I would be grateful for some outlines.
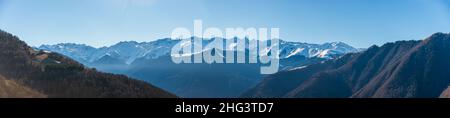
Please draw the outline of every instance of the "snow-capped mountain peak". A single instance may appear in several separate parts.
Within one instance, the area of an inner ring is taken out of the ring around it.
[[[307,57],[329,58],[332,58],[336,55],[340,55],[353,52],[358,52],[358,49],[341,42],[335,42],[320,44],[311,44],[307,43],[293,42],[281,41],[280,46],[280,58],[288,58],[295,55],[301,55]]]

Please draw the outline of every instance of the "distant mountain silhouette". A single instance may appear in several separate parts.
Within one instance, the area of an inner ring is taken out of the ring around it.
[[[262,76],[260,72],[258,64],[209,64],[205,63],[195,64],[176,64],[172,62],[170,56],[166,56],[155,59],[150,59],[140,58],[130,65],[128,73],[130,76],[143,79],[168,90],[180,96],[185,97],[237,97],[244,91],[257,84]]]
[[[132,79],[122,75],[118,75],[98,72],[96,70],[87,68],[75,61],[71,59],[56,53],[52,53],[33,49],[15,36],[0,30],[0,97],[35,97],[80,98],[92,98],[105,97],[122,98],[129,97],[162,98],[171,98],[176,96],[142,81]]]
[[[398,41],[394,43],[388,43],[380,47],[376,46],[372,46],[365,51],[360,53],[353,53],[345,55],[339,58],[312,65],[299,69],[280,72],[267,77],[255,87],[244,93],[241,97],[288,97],[311,98],[347,98],[349,97],[362,98],[432,98],[448,96],[449,91],[444,92],[450,84],[450,34],[437,33],[424,40],[420,41]]]

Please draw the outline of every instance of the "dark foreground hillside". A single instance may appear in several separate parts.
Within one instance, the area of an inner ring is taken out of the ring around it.
[[[75,61],[59,54],[35,50],[22,41],[19,40],[16,36],[0,30],[0,97],[34,97],[81,98],[153,98],[170,98],[177,97],[172,94],[158,88],[145,82],[129,78],[125,76],[99,72],[94,69],[90,69]]]

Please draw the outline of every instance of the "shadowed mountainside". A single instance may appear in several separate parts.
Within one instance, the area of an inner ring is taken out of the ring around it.
[[[447,60],[450,58],[450,34],[437,33],[424,40],[420,41],[398,41],[394,43],[388,43],[380,47],[376,46],[372,46],[364,52],[348,54],[340,58],[313,65],[300,69],[281,72],[267,77],[258,85],[242,95],[244,97],[289,97],[312,98],[336,98],[347,97],[366,98],[370,97],[381,98],[434,98],[440,96],[450,83],[450,61]]]

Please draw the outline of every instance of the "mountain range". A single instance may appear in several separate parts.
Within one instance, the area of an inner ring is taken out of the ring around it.
[[[448,97],[449,93],[448,87],[450,83],[450,60],[450,34],[441,33],[437,33],[425,39],[418,41],[399,41],[392,43],[388,43],[381,46],[373,46],[364,51],[357,53],[350,53],[335,59],[324,61],[323,63],[313,64],[306,67],[297,69],[284,71],[265,77],[258,85],[244,93],[241,97],[276,97],[299,98],[427,98]]]
[[[161,97],[166,98],[179,97],[215,97],[276,98],[438,98],[450,98],[450,61],[450,34],[442,33],[436,33],[423,40],[397,41],[378,46],[374,45],[366,49],[357,49],[340,42],[335,43],[315,44],[281,41],[279,55],[281,69],[278,73],[267,75],[259,75],[260,64],[176,64],[171,61],[170,49],[181,40],[164,39],[140,43],[132,41],[119,43],[108,47],[96,48],[81,44],[71,44],[43,45],[37,48],[30,47],[15,36],[0,30],[0,97],[152,97]],[[217,51],[226,57],[226,51],[243,51],[248,54],[251,47],[248,47],[244,50],[230,50],[226,48]],[[202,46],[211,42],[210,41],[201,42]],[[189,55],[196,55],[202,53],[194,52]],[[233,47],[231,44],[223,47]],[[224,41],[230,39],[220,39]],[[110,74],[105,72],[117,73]],[[207,51],[211,49],[203,49]]]
[[[123,74],[149,82],[182,97],[238,97],[243,92],[256,85],[265,75],[261,75],[259,71],[260,64],[176,64],[171,61],[170,52],[171,48],[181,41],[180,40],[166,39],[160,39],[155,41],[138,43],[134,41],[122,42],[106,47],[96,48],[82,44],[65,43],[53,45],[43,45],[38,47],[38,49],[59,53],[72,58],[90,67],[96,68],[101,71]],[[360,50],[341,42],[337,42],[320,44],[312,44],[295,42],[281,41],[279,54],[281,70],[287,70],[296,68],[330,59],[336,58],[347,53],[357,52]],[[220,40],[224,41],[233,39],[213,39],[205,40],[195,45],[207,45],[214,40]],[[236,44],[227,45],[224,42],[224,48],[221,53],[226,51],[230,51]],[[244,51],[247,53],[252,47],[246,47],[245,50],[232,50],[235,51]],[[198,52],[194,52],[190,55],[202,54]],[[251,40],[246,39],[246,44]],[[202,51],[210,50],[205,48]]]
[[[62,98],[172,98],[178,97],[159,88],[140,80],[136,80],[123,75],[114,74],[99,72],[94,69],[88,68],[81,64],[65,56],[55,53],[35,49],[30,47],[24,42],[19,40],[19,38],[0,29],[0,97],[39,97]]]
[[[42,45],[36,48],[39,49],[56,52],[63,54],[72,58],[80,62],[88,64],[90,63],[94,63],[104,58],[112,58],[123,61],[123,63],[130,64],[138,58],[155,59],[159,57],[164,56],[170,55],[170,51],[175,45],[181,41],[176,39],[167,39],[160,39],[155,41],[147,42],[143,42],[139,43],[135,41],[128,41],[120,42],[114,45],[106,47],[96,48],[84,44],[64,43],[57,44],[53,45]],[[356,52],[360,50],[342,42],[335,42],[320,44],[312,44],[296,42],[281,41],[280,46],[279,57],[283,59],[284,58],[288,58],[294,56],[303,56],[309,58],[317,57],[320,58],[334,58],[338,55],[340,55],[352,52]],[[207,45],[212,42],[213,39],[201,42],[204,44],[193,44],[196,45]],[[228,47],[232,47],[237,45],[232,43],[232,44],[225,46]],[[217,39],[220,40],[230,40],[228,39]],[[250,47],[246,47],[247,50]]]

